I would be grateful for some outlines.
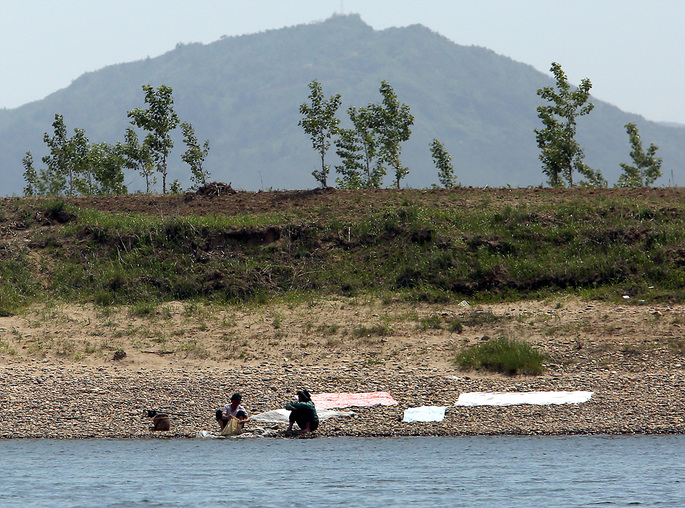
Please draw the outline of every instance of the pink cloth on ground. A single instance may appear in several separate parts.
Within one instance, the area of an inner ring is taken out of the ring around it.
[[[311,397],[317,409],[344,408],[354,406],[361,407],[381,405],[396,405],[399,403],[387,392],[370,392],[366,393],[327,393],[313,394]]]

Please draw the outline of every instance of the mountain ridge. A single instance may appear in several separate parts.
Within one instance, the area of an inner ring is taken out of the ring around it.
[[[206,165],[215,180],[231,182],[234,187],[245,190],[311,188],[317,185],[310,172],[317,168],[317,156],[299,125],[299,105],[307,100],[307,83],[318,78],[327,96],[340,92],[344,103],[338,114],[345,124],[347,108],[380,101],[378,87],[385,78],[394,88],[400,101],[409,105],[415,117],[412,138],[403,146],[403,161],[411,170],[404,184],[413,187],[428,187],[438,181],[428,147],[431,138],[439,138],[452,155],[459,184],[478,186],[527,186],[544,184],[533,130],[541,125],[537,117],[537,89],[553,84],[552,79],[532,67],[478,46],[462,46],[420,24],[375,31],[357,15],[336,15],[323,22],[298,25],[251,34],[225,37],[210,43],[177,44],[175,48],[157,57],[111,65],[83,75],[44,99],[10,110],[0,111],[0,149],[1,187],[6,194],[22,193],[21,158],[30,149],[38,162],[46,150],[41,137],[50,131],[55,112],[63,115],[69,131],[82,127],[92,142],[121,140],[128,122],[126,111],[143,106],[142,84],[167,85],[174,89],[175,107],[181,118],[194,124],[199,140],[209,139],[212,147]],[[684,130],[651,122],[593,98],[596,110],[578,122],[578,139],[586,150],[588,165],[601,169],[612,185],[620,174],[619,162],[629,162],[629,140],[622,125],[636,122],[645,142],[659,144],[665,173],[685,162]],[[177,135],[169,170],[170,177],[188,186],[189,172],[179,159],[184,150]],[[127,183],[133,191],[140,188],[141,179],[127,173]],[[331,149],[327,161],[335,165],[336,157]]]

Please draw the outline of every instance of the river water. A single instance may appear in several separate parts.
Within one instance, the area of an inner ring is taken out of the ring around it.
[[[82,507],[89,506],[128,507],[247,505],[252,507],[289,506],[408,506],[528,507],[534,506],[685,506],[685,436],[573,436],[565,437],[347,438],[314,439],[136,440],[0,440],[0,506]]]

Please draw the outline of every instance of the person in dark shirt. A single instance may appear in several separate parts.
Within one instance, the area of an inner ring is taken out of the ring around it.
[[[314,432],[318,427],[319,421],[315,406],[308,391],[304,389],[297,392],[298,401],[286,404],[285,409],[291,411],[289,418],[289,425],[287,431],[288,434],[292,433],[293,424],[297,423],[300,428],[302,433]]]

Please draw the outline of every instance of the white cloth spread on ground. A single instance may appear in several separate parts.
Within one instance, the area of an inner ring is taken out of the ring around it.
[[[342,408],[355,406],[360,407],[367,407],[379,405],[396,405],[399,403],[387,392],[368,392],[364,393],[326,393],[314,394],[311,398],[319,412],[319,409]]]
[[[257,414],[251,417],[251,420],[263,423],[288,423],[289,419],[290,411],[283,409],[274,410]],[[325,409],[317,409],[317,415],[320,422],[335,417],[353,416],[354,412],[336,411]]]
[[[196,433],[196,438],[203,439],[225,439],[225,437],[211,431],[200,431]]]
[[[443,421],[445,415],[446,407],[444,406],[423,406],[419,407],[406,409],[404,412],[403,422],[438,422]]]
[[[460,394],[455,406],[503,406],[529,404],[536,405],[569,404],[574,403],[581,403],[589,401],[594,392],[588,391],[539,391],[537,392],[468,392]]]

